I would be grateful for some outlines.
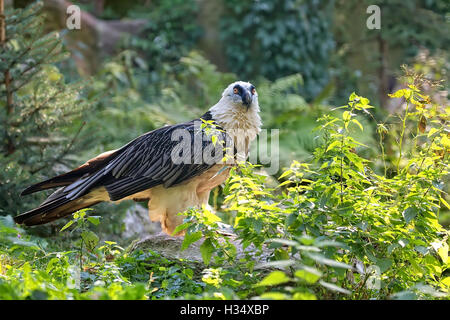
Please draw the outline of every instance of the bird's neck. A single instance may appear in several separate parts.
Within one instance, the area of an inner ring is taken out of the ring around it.
[[[239,106],[237,107],[225,102],[221,99],[217,104],[210,108],[210,112],[213,120],[227,132],[231,135],[233,131],[240,132],[239,134],[247,136],[250,141],[254,140],[259,132],[260,132],[262,123],[259,114],[260,109],[257,103],[254,103],[249,109]]]

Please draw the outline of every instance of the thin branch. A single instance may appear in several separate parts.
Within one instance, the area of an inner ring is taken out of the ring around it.
[[[30,171],[32,175],[33,174],[42,170],[49,166],[54,164],[58,162],[65,157],[72,148],[80,133],[86,124],[86,122],[83,122],[79,129],[65,149],[51,162],[47,163],[40,167],[36,169]]]

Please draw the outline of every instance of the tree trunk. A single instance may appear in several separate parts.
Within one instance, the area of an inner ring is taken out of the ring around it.
[[[11,115],[14,111],[13,98],[13,94],[11,90],[11,78],[9,69],[5,69],[3,76],[3,83],[5,88],[6,96],[6,112],[7,116]],[[7,40],[6,35],[6,20],[4,6],[4,0],[0,0],[0,45],[2,50],[6,50],[6,44]],[[6,131],[6,155],[9,155],[15,152],[15,147],[11,138]]]
[[[127,34],[138,34],[148,22],[144,19],[137,19],[133,20],[127,19],[108,21],[100,19],[85,11],[81,11],[81,30],[69,30],[66,35],[68,50],[80,54],[71,56],[75,61],[80,73],[85,75],[94,74],[97,70],[103,57],[113,54],[117,52],[117,46],[121,39]],[[66,11],[68,6],[72,5],[72,2],[65,0],[44,0],[44,9],[49,16],[49,24],[46,26],[51,30],[65,29],[67,16]],[[96,2],[96,10],[102,10],[103,1]]]
[[[385,108],[387,107],[389,90],[388,77],[387,72],[388,74],[388,45],[386,41],[382,39],[381,35],[378,35],[379,55],[379,85],[378,89],[379,93],[379,98],[381,107]]]

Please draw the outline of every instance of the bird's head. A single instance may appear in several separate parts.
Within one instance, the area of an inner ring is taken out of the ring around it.
[[[213,119],[226,130],[233,128],[239,128],[252,131],[252,140],[260,130],[262,124],[259,114],[260,110],[258,102],[258,95],[256,91],[255,86],[248,82],[239,81],[231,83],[224,91],[221,98],[216,105],[212,106],[209,111],[210,111]]]
[[[222,101],[234,106],[236,108],[242,108],[247,111],[253,107],[258,107],[258,95],[255,86],[248,82],[238,81],[230,84],[224,91],[222,95]]]

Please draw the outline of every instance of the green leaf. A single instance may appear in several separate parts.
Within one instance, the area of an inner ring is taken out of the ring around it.
[[[304,266],[303,269],[298,270],[295,272],[295,276],[305,281],[310,284],[312,284],[318,281],[322,275],[322,273],[316,269],[314,268]]]
[[[272,286],[282,284],[290,281],[291,280],[284,272],[280,271],[273,271],[257,284],[254,286]]]
[[[369,104],[370,102],[370,100],[364,97],[361,97],[361,104],[364,105],[364,106]]]
[[[293,173],[293,170],[290,169],[282,173],[278,179],[279,180],[280,180],[285,177]]]
[[[356,124],[358,125],[361,130],[362,131],[363,131],[363,127],[360,122],[356,119],[352,119],[351,121]]]
[[[262,299],[280,300],[285,300],[289,298],[287,295],[280,292],[266,292],[268,293],[264,293],[259,297]]]
[[[380,272],[383,273],[389,269],[392,265],[393,263],[392,259],[386,258],[382,259],[378,259],[377,263],[375,264],[380,268]]]
[[[392,94],[388,94],[389,97],[394,98],[398,98],[405,97],[406,99],[409,98],[411,90],[409,89],[401,89]]]
[[[342,116],[343,120],[345,121],[349,121],[351,119],[352,115],[350,111],[344,111],[343,115]]]
[[[194,271],[192,269],[188,268],[186,270],[185,268],[182,272],[190,279],[192,279],[194,275]]]
[[[203,210],[202,213],[205,218],[207,222],[207,223],[212,224],[216,222],[220,222],[221,221],[220,217],[219,217],[213,213],[206,209],[206,207],[203,207],[202,210]]]
[[[89,216],[87,219],[90,223],[96,226],[99,225],[100,221],[100,216]]]
[[[186,249],[193,243],[201,239],[202,237],[202,233],[199,231],[192,233],[186,233],[186,234],[181,247],[181,250],[185,250]]]
[[[445,286],[449,288],[450,288],[450,276],[448,277],[443,278],[440,282]]]
[[[296,300],[317,300],[317,298],[313,293],[307,292],[297,292],[293,295],[293,299]]]
[[[449,247],[447,243],[443,242],[441,247],[437,250],[438,255],[439,255],[443,262],[443,263],[447,263],[448,259],[448,257]]]
[[[450,210],[450,205],[446,202],[448,201],[444,201],[446,200],[440,196],[439,197],[440,201],[445,205],[446,208]]]
[[[89,251],[93,251],[97,245],[99,241],[99,237],[93,232],[88,230],[81,232],[81,236],[86,247]]]
[[[285,223],[287,227],[291,226],[297,219],[298,218],[298,214],[296,213],[293,213],[289,214],[286,218]]]
[[[215,248],[210,238],[207,238],[202,244],[200,247],[200,250],[204,264],[207,265],[208,265],[214,252]]]
[[[172,234],[172,236],[173,236],[180,232],[181,231],[182,231],[188,228],[191,224],[191,222],[188,222],[184,223],[176,227]]]
[[[408,224],[417,216],[418,212],[418,210],[414,207],[408,207],[407,209],[403,211],[402,215],[405,220],[406,223]]]
[[[427,137],[429,138],[434,134],[439,131],[439,130],[435,128],[431,128],[428,133]]]
[[[337,141],[339,140],[333,142],[327,147],[326,152],[327,152],[331,150],[337,146],[339,146],[341,143],[341,141]]]
[[[256,233],[260,233],[263,227],[263,221],[259,219],[253,219],[253,221],[252,225]]]
[[[315,253],[308,253],[309,258],[310,257],[317,262],[321,264],[327,265],[333,267],[349,269],[351,269],[351,266],[349,265],[335,260],[329,259],[322,255]]]
[[[362,174],[364,174],[364,166],[361,158],[357,155],[351,152],[348,152],[345,154],[348,159],[355,165]]]
[[[358,95],[354,92],[353,91],[349,97],[349,101],[352,101],[356,99],[357,97],[358,99]]]
[[[334,284],[326,282],[321,280],[319,283],[326,288],[333,291],[339,292],[345,294],[351,294],[351,292],[350,291],[340,287]]]
[[[70,227],[74,222],[75,224],[75,220],[71,220],[63,226],[60,231],[61,232],[65,230]]]

